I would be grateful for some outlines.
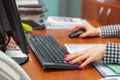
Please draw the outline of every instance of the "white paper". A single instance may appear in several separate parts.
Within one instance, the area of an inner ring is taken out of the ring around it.
[[[66,43],[64,44],[68,51],[68,52],[73,53],[79,51],[80,51],[91,48],[93,47],[103,45],[101,44],[81,44],[77,43],[79,44],[73,44],[75,43],[72,44]]]

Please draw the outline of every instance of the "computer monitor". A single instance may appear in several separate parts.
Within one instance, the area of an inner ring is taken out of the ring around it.
[[[15,0],[0,0],[0,20],[1,24],[0,24],[3,31],[4,32],[9,36],[7,37],[13,37],[14,40],[20,48],[23,53],[23,54],[22,56],[20,52],[20,57],[19,55],[18,57],[19,53],[18,54],[13,51],[13,52],[12,54],[10,53],[11,56],[13,54],[12,58],[16,60],[19,64],[23,64],[25,62],[29,59],[28,55],[29,51],[29,47],[25,36],[23,28],[21,22],[18,10],[17,9],[16,3]],[[16,56],[17,54],[17,58]]]

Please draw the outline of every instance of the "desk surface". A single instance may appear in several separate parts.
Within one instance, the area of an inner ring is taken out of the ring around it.
[[[34,54],[32,50],[30,48],[30,52],[29,56],[30,58],[28,62],[22,65],[22,66],[24,69],[28,74],[31,78],[33,80],[98,80],[99,78],[103,78],[102,77],[99,73],[91,64],[84,68],[85,69],[79,70],[52,70],[46,71],[42,70],[42,68],[40,64]],[[59,29],[61,30],[54,29],[50,29],[48,30],[41,30],[33,31],[32,35],[33,34],[38,34],[42,35],[43,34],[47,34],[52,35],[64,48],[64,43],[105,43],[109,41],[112,42],[119,42],[119,39],[115,38],[105,38],[103,39],[98,37],[92,38],[81,39],[75,38],[77,39],[72,39],[68,38],[67,34],[70,32],[66,29]]]

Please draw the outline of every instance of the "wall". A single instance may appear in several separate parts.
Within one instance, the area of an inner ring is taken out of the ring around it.
[[[69,0],[69,5],[68,3],[69,10],[68,8],[69,12],[68,10],[69,14],[68,15],[72,17],[80,17],[81,15],[81,10],[80,12],[81,8],[81,0]]]
[[[48,9],[48,12],[45,13],[46,18],[49,16],[63,16],[76,17],[80,17],[81,15],[81,0],[43,0],[45,4],[47,9]]]
[[[45,5],[48,10],[45,14],[46,18],[49,16],[58,16],[58,12],[59,14],[58,10],[59,11],[58,5],[59,5],[58,1],[60,0],[43,0]]]

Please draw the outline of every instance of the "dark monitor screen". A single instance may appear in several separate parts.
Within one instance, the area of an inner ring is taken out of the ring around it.
[[[14,40],[20,48],[23,53],[27,55],[28,55],[29,51],[29,47],[25,36],[23,28],[21,22],[18,10],[17,9],[16,3],[15,0],[0,0],[1,1],[0,4],[4,5],[2,6],[0,6],[1,14],[0,15],[2,19],[0,19],[1,21],[2,26],[6,32],[11,32],[10,34],[8,33],[8,35],[11,35],[12,36]],[[24,62],[24,59],[25,59],[25,61],[29,58],[27,56],[26,60],[25,57],[23,60],[23,58],[20,57],[19,59],[18,57],[14,59],[18,61],[17,62],[21,64],[22,63]]]

